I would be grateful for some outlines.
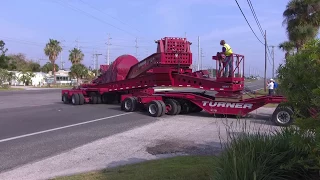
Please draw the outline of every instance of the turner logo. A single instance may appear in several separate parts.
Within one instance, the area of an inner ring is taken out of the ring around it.
[[[254,104],[248,103],[238,103],[224,102],[220,102],[206,101],[202,101],[203,105],[203,106],[216,107],[234,108],[245,109],[252,109],[253,105]]]

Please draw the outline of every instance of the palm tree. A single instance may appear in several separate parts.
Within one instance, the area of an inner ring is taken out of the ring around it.
[[[289,1],[283,14],[284,19],[283,24],[287,26],[286,30],[288,35],[289,41],[292,41],[295,45],[296,50],[299,51],[306,42],[316,37],[319,30],[320,24],[320,0],[292,0]]]
[[[286,41],[282,43],[281,43],[278,45],[279,49],[280,49],[285,52],[285,58],[286,58],[291,54],[293,54],[293,51],[295,47],[295,44],[291,41]]]
[[[85,65],[84,65],[80,63],[79,64],[75,64],[71,66],[70,70],[70,74],[69,75],[75,78],[77,78],[77,83],[79,86],[79,80],[87,76],[88,76],[88,70]]]
[[[49,59],[51,62],[53,67],[54,83],[55,84],[56,82],[56,78],[55,73],[56,69],[55,62],[59,54],[61,53],[62,49],[62,48],[59,41],[53,39],[49,39],[49,41],[46,45],[44,49],[45,55],[49,57]]]
[[[83,61],[84,55],[81,50],[77,48],[74,48],[68,52],[70,53],[69,55],[69,59],[73,65],[81,63],[82,59]]]

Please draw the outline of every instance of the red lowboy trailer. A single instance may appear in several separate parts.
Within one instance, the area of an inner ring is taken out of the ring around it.
[[[231,77],[222,77],[224,66],[220,59],[223,56],[219,53],[211,58],[216,61],[216,78],[210,78],[208,71],[204,70],[193,72],[190,67],[192,64],[192,54],[190,48],[191,43],[185,38],[178,38],[166,37],[157,41],[157,52],[149,56],[140,62],[130,55],[124,55],[119,57],[109,66],[102,65],[102,74],[90,84],[84,84],[74,89],[62,90],[62,101],[67,104],[80,105],[87,103],[95,104],[102,103],[106,104],[116,102],[121,103],[121,109],[125,111],[131,112],[141,108],[146,108],[150,116],[159,117],[165,114],[170,115],[185,114],[193,112],[199,112],[203,110],[211,114],[219,114],[244,116],[256,109],[270,103],[279,104],[287,100],[281,96],[263,96],[246,99],[242,99],[244,87],[244,55],[232,54],[233,67]],[[282,105],[278,105],[272,116],[273,122],[277,125],[286,126],[292,123],[292,119],[293,112],[292,108]],[[195,90],[185,91],[173,91],[157,92],[153,87],[181,87],[187,89],[194,88],[203,92],[196,92]],[[216,95],[209,95],[204,92],[214,92]]]

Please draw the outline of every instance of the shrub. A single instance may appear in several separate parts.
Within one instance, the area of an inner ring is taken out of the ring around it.
[[[296,140],[307,142],[314,141],[314,136],[306,134],[302,135],[300,130],[292,127],[285,128],[272,134],[255,133],[255,134],[244,133],[237,137],[231,137],[231,141],[226,145],[225,150],[217,160],[213,180],[266,180],[287,179],[294,180],[311,179],[315,171],[311,169],[317,169],[315,159],[314,157],[309,155],[313,149],[305,146],[299,146],[295,144]]]

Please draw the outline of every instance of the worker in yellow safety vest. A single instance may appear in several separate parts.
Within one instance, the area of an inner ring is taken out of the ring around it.
[[[226,44],[225,40],[221,40],[220,43],[220,44],[222,47],[222,53],[226,56],[224,60],[223,61],[225,65],[224,73],[224,77],[227,77],[228,73],[230,78],[231,77],[232,77],[233,66],[232,57],[231,55],[233,54],[232,49],[228,44]]]

